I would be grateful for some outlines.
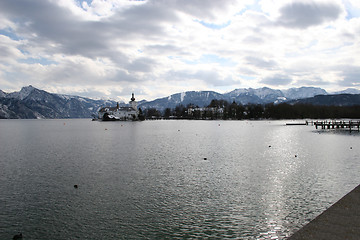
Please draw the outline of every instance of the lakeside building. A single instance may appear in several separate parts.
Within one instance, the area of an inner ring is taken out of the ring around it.
[[[137,108],[137,103],[135,100],[134,93],[132,93],[131,101],[129,102],[129,106],[125,107],[120,107],[118,102],[116,107],[104,107],[99,110],[98,114],[98,118],[104,121],[114,121],[118,120],[121,121],[134,120],[138,120],[139,118],[139,112]]]

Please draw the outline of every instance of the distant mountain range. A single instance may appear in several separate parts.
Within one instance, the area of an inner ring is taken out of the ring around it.
[[[170,96],[150,101],[143,100],[138,102],[138,106],[143,109],[155,108],[160,111],[164,111],[167,108],[174,108],[180,104],[184,105],[193,104],[202,107],[209,105],[212,100],[225,100],[229,102],[235,102],[239,104],[260,104],[288,102],[292,104],[299,103],[305,103],[321,105],[335,105],[339,106],[360,105],[360,91],[356,89],[349,89],[329,95],[324,89],[311,87],[291,88],[287,90],[276,90],[264,87],[265,88],[254,89],[250,88],[238,89],[222,94],[212,91],[190,91],[181,93],[177,93]],[[98,110],[102,107],[107,106],[116,106],[116,101],[106,100],[97,100],[76,96],[49,93],[43,90],[35,88],[30,85],[22,88],[19,92],[7,93],[0,90],[0,118],[90,118],[97,114]],[[120,103],[120,105],[125,105],[125,103]]]
[[[318,95],[324,95],[328,97],[331,97],[324,89],[311,87],[292,88],[285,90],[276,90],[266,87],[257,89],[249,88],[237,89],[227,93],[223,94],[211,91],[192,91],[181,93],[177,93],[170,96],[143,103],[139,105],[142,109],[151,108],[155,108],[161,111],[165,110],[165,108],[174,108],[178,105],[181,104],[185,106],[191,103],[200,107],[209,105],[213,99],[224,100],[231,102],[235,101],[236,103],[245,105],[248,104],[262,104],[275,103],[275,104],[297,100],[311,98]],[[334,95],[347,93],[352,94],[360,94],[360,91],[356,89],[348,89],[331,95]],[[359,100],[358,102],[349,102],[348,105],[360,104]],[[337,105],[336,102],[333,104]]]

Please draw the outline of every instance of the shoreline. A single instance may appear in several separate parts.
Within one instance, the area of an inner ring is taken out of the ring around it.
[[[296,232],[291,236],[287,240],[321,239],[344,240],[342,239],[350,240],[354,239],[359,239],[360,233],[360,185],[359,185],[351,191],[318,216]]]

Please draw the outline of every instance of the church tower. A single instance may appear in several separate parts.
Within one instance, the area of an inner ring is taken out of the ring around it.
[[[135,100],[134,93],[132,93],[132,97],[130,102],[129,103],[132,108],[137,111],[137,102]]]

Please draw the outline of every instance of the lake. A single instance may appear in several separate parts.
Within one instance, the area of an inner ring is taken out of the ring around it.
[[[134,122],[99,122],[86,119],[70,119],[66,120],[0,120],[0,239],[12,239],[13,235],[22,232],[24,239],[173,239],[196,238],[247,239],[284,239],[323,211],[360,183],[360,134],[356,132],[329,130],[317,130],[312,126],[285,126],[285,121],[203,121],[169,120]]]

